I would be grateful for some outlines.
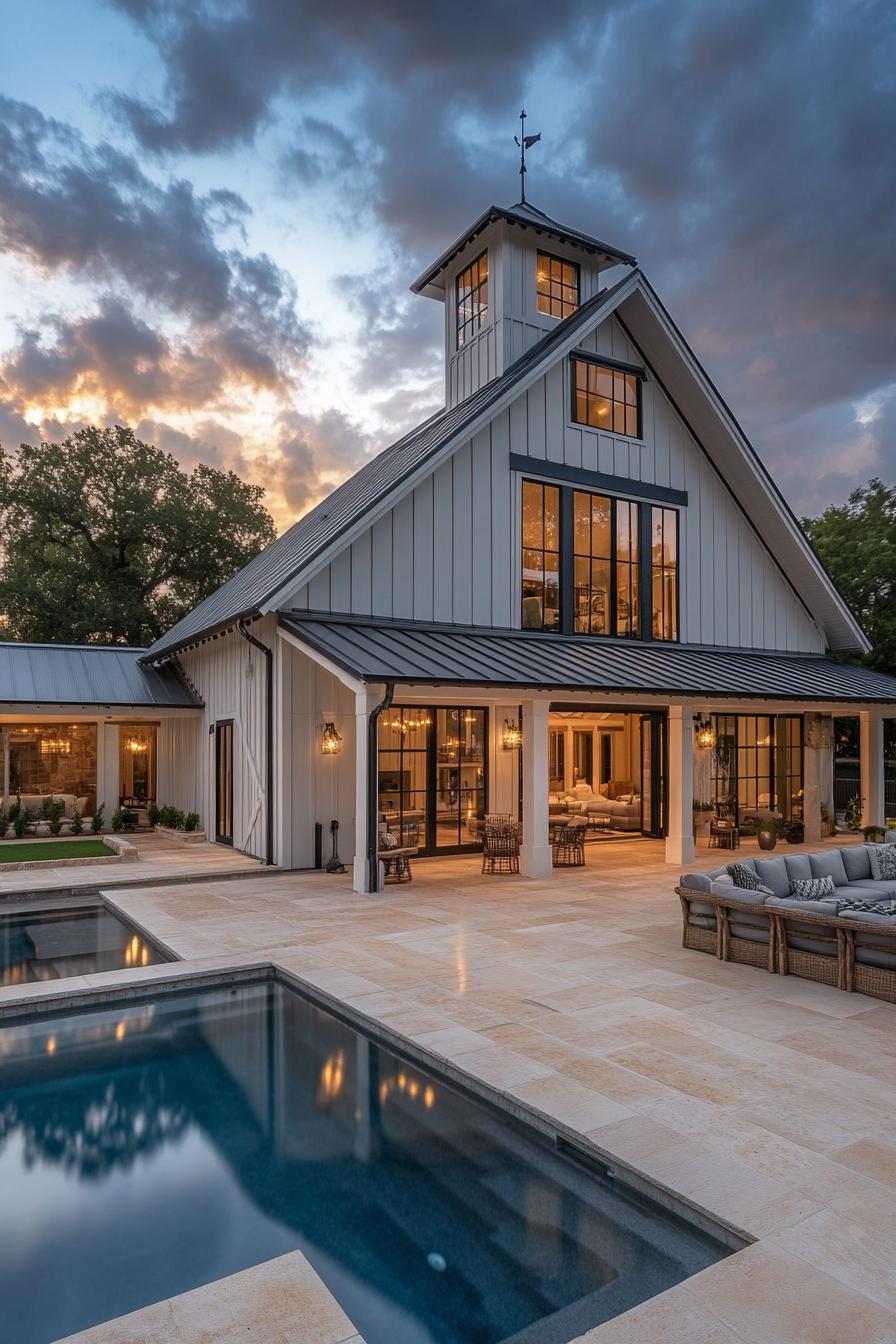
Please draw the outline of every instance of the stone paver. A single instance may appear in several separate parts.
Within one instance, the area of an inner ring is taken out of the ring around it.
[[[896,1280],[887,1253],[896,1143],[896,1008],[682,949],[680,909],[659,844],[589,845],[587,867],[542,880],[480,875],[475,859],[415,861],[413,882],[370,898],[353,894],[346,878],[311,873],[110,891],[112,902],[196,967],[272,961],[499,1092],[588,1139],[600,1150],[745,1234],[756,1244],[582,1338],[593,1344],[839,1344],[844,1338],[879,1344],[896,1342]],[[192,1337],[223,1344],[242,1337],[226,1312],[217,1333]],[[91,1332],[82,1344],[112,1344],[131,1336]],[[726,856],[702,852],[697,864],[710,867]],[[168,1328],[160,1306],[151,1329]],[[291,1340],[317,1340],[299,1331]]]

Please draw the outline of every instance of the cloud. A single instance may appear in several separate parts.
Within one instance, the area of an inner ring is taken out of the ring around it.
[[[295,282],[268,257],[221,245],[219,232],[239,229],[249,207],[234,191],[220,190],[198,196],[189,182],[177,178],[160,187],[143,172],[135,159],[106,144],[90,147],[75,130],[22,103],[0,97],[0,249],[16,254],[47,274],[61,273],[79,280],[114,286],[187,324],[206,346],[213,346],[234,375],[256,385],[286,384],[296,375],[311,346],[310,329],[297,317]]]

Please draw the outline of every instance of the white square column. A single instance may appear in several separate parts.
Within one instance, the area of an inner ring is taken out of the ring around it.
[[[687,702],[670,705],[668,713],[668,759],[667,764],[668,828],[665,845],[665,862],[681,865],[693,862],[695,850],[693,834],[693,774],[694,770],[693,749],[693,704]]]
[[[549,701],[531,700],[522,702],[522,821],[521,872],[526,876],[539,878],[549,876],[552,871],[552,853],[548,832],[549,738],[548,723]]]
[[[883,825],[885,820],[884,760],[883,730],[884,716],[880,709],[860,710],[860,783],[863,825]]]

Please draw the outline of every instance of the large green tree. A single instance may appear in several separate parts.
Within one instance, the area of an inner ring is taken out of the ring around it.
[[[124,642],[137,645],[150,643],[253,558],[275,535],[272,519],[261,502],[264,490],[202,463],[186,472],[170,454],[137,439],[129,428],[84,428],[60,443],[23,444],[15,453],[0,454],[0,625],[6,638],[43,642]]]
[[[872,643],[872,652],[860,661],[881,671],[896,674],[896,488],[886,486],[876,477],[865,486],[853,491],[845,505],[828,507],[819,518],[803,518],[802,523],[817,552]]]

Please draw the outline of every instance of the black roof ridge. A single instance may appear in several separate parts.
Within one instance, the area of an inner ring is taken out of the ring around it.
[[[149,646],[136,646],[125,644],[75,643],[28,641],[15,640],[1,640],[0,649],[8,647],[21,648],[96,651],[99,652],[144,653]]]

